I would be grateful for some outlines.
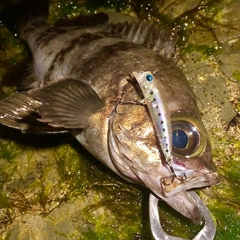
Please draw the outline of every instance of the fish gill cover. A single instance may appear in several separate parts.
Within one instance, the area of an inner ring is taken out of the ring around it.
[[[148,207],[147,200],[148,194],[146,190],[129,184],[119,178],[99,163],[88,153],[70,136],[41,136],[23,135],[19,132],[0,126],[0,227],[1,239],[76,239],[152,239],[147,216]],[[152,21],[162,21],[169,29],[174,28],[179,31],[180,37],[178,44],[177,59],[178,65],[187,77],[196,95],[212,145],[214,161],[217,166],[221,182],[217,185],[197,191],[211,211],[217,223],[216,240],[240,238],[240,197],[239,193],[240,173],[240,157],[239,126],[232,126],[226,131],[228,124],[240,109],[239,97],[240,75],[240,22],[238,10],[240,6],[240,1],[193,1],[189,0],[183,1],[148,1],[126,0],[122,1],[112,0],[99,1],[95,0],[85,1],[55,1],[51,1],[48,21],[52,23],[63,18],[71,18],[80,14],[88,15],[94,13],[108,10],[113,21],[123,20],[127,16],[131,16]],[[15,37],[1,24],[0,29],[0,77],[9,72],[20,62],[28,57],[25,45]],[[200,228],[179,215],[160,200],[160,213],[163,226],[166,232],[182,237],[190,238],[198,232]],[[2,99],[14,92],[14,88],[8,88],[0,85],[0,95]],[[0,10],[10,2],[5,0],[1,2]],[[122,15],[115,14],[119,11]]]

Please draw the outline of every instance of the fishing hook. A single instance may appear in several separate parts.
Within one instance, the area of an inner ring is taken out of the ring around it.
[[[124,113],[125,112],[121,112],[118,110],[119,106],[124,105],[142,105],[142,106],[146,105],[144,101],[144,99],[142,100],[138,100],[126,101],[122,101],[118,102],[116,109],[116,112],[120,114],[120,113]]]
[[[163,185],[167,186],[171,185],[174,181],[176,179],[181,182],[183,183],[184,182],[187,180],[187,177],[184,171],[183,172],[183,176],[177,176],[177,174],[176,174],[174,169],[171,163],[172,160],[171,159],[170,163],[167,160],[166,162],[172,174],[171,177],[172,177],[170,182],[168,183],[167,184],[166,178],[162,178],[161,181]]]

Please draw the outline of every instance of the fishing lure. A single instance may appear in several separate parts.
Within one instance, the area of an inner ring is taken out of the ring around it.
[[[166,161],[172,170],[171,164],[172,158],[172,128],[169,110],[166,104],[166,98],[164,94],[164,89],[159,89],[160,86],[156,84],[156,80],[153,75],[149,70],[144,72],[133,72],[133,75],[137,81],[140,87],[144,97],[144,100],[148,108],[155,130],[157,134],[160,145]]]

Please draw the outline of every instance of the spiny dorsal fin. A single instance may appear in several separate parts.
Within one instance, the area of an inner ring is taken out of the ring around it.
[[[54,83],[37,90],[30,90],[30,94],[33,98],[42,103],[42,104],[37,110],[37,112],[42,118],[38,120],[42,122],[47,122],[50,126],[57,127],[61,127],[69,129],[78,128],[83,128],[87,127],[88,123],[88,119],[90,115],[94,113],[104,106],[103,104],[98,96],[94,90],[88,84],[81,81],[76,80],[72,79],[67,79],[59,82]]]
[[[154,24],[144,21],[135,21],[131,22],[127,22],[108,25],[108,31],[113,34],[126,39],[127,40],[139,44],[141,44],[149,48],[163,56],[167,58],[171,58],[175,49],[175,44],[177,40],[177,36],[160,28],[158,25]]]
[[[21,130],[24,133],[31,133],[31,132],[44,134],[49,133],[59,133],[66,132],[66,129],[53,128],[45,123],[41,123],[36,119],[40,116],[36,113],[36,109],[42,104],[35,100],[26,92],[20,92],[16,93],[0,102],[0,124],[13,128]]]

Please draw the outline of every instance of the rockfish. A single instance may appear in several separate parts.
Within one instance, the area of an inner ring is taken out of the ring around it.
[[[51,26],[46,23],[46,15],[39,12],[48,10],[44,0],[39,2],[27,0],[5,9],[0,16],[8,28],[13,31],[17,31],[21,39],[27,43],[32,54],[32,64],[27,66],[28,72],[23,78],[11,80],[17,87],[19,91],[0,102],[0,123],[9,127],[21,130],[24,133],[55,133],[69,132],[94,156],[122,178],[128,181],[145,186],[179,212],[195,222],[200,222],[201,214],[198,208],[186,191],[190,189],[209,186],[218,182],[218,177],[212,160],[210,144],[196,103],[195,96],[186,78],[174,62],[170,60],[176,40],[172,34],[154,25],[145,22],[135,21],[131,23],[107,24],[106,14],[100,14],[90,17],[79,17],[76,21],[64,22]],[[172,155],[171,164],[176,174],[184,177],[180,179],[174,177],[161,149],[148,108],[145,104],[135,104],[144,98],[138,84],[132,73],[147,71],[154,73],[155,86],[165,92],[165,100],[161,103],[168,108],[172,131]],[[6,19],[11,17],[19,23],[14,25]],[[27,12],[18,15],[19,10]],[[30,14],[28,10],[32,8],[34,12]]]

